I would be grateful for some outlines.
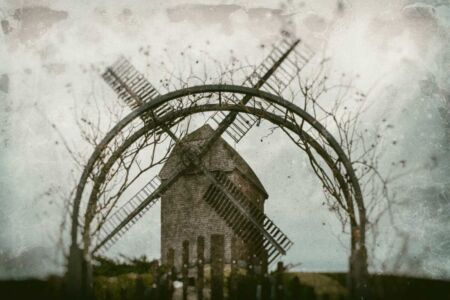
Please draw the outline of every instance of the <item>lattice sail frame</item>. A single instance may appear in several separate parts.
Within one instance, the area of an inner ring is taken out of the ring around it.
[[[256,87],[271,93],[280,94],[291,83],[313,55],[312,51],[305,45],[302,53],[296,47],[300,41],[291,41],[283,40],[278,45],[274,45],[270,54],[244,81],[243,86]],[[112,246],[120,237],[156,203],[159,198],[158,187],[160,183],[159,176],[155,177],[109,217],[101,228],[99,236],[100,242],[95,246],[93,253],[101,250],[105,250]],[[144,76],[133,67],[124,57],[120,57],[118,61],[105,71],[102,77],[116,92],[119,98],[129,105],[131,109],[135,109],[144,103],[150,101],[159,95],[155,88],[146,80]],[[271,244],[262,239],[261,244],[269,255],[269,262],[274,261],[280,254],[284,254],[291,247],[292,243],[275,225],[267,216],[261,213],[257,219],[261,221],[265,229],[277,239]],[[238,143],[255,124],[258,120],[256,116],[238,113],[232,123],[226,128],[225,133]],[[168,112],[172,112],[174,108],[165,102],[152,113],[159,117]],[[209,118],[218,126],[225,120],[226,114],[221,111],[217,111]],[[262,237],[246,225],[247,234],[254,238]],[[227,101],[240,102],[239,98],[227,97]],[[143,116],[144,121],[151,116]],[[225,186],[230,184],[222,181]],[[235,225],[229,224],[234,230]],[[211,199],[205,196],[207,202]],[[257,249],[258,253],[263,249]],[[228,217],[233,214],[227,213]],[[214,203],[209,204],[214,207]],[[279,62],[281,58],[283,63]]]
[[[275,240],[273,244],[266,239],[260,233],[242,213],[232,205],[225,194],[213,184],[210,185],[206,193],[204,194],[203,199],[214,208],[217,212],[241,239],[252,245],[254,255],[261,257],[267,256],[269,265],[283,253],[276,248],[281,248],[286,253],[293,244],[293,243],[265,214],[246,197],[232,181],[227,178],[226,174],[220,172],[215,176],[219,181],[242,205],[263,227],[265,231],[272,235]]]
[[[272,50],[259,66],[255,68],[245,80],[242,85],[249,87],[255,87],[264,76],[290,49],[295,43],[295,46],[288,55],[283,59],[282,63],[278,65],[276,69],[258,89],[274,94],[281,94],[292,82],[309,61],[314,54],[310,48],[303,43],[290,40],[284,39],[272,47]],[[238,143],[258,121],[257,116],[239,114],[236,119],[225,132],[234,142]],[[226,113],[222,111],[217,111],[211,117],[213,128],[222,122],[226,116]],[[224,103],[239,103],[240,99],[233,95],[224,98]],[[269,109],[269,105],[265,103],[263,109]]]

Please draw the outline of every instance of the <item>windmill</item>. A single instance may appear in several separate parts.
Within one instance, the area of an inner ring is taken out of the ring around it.
[[[258,245],[259,249],[255,249],[255,255],[266,255],[269,263],[277,259],[280,255],[284,255],[292,245],[292,241],[279,229],[269,217],[239,194],[234,184],[219,174],[213,174],[201,163],[201,157],[206,154],[217,139],[224,134],[228,135],[234,142],[239,143],[242,139],[259,120],[256,116],[230,112],[216,111],[208,121],[215,131],[203,145],[199,151],[193,151],[187,147],[182,150],[188,163],[202,172],[210,182],[210,187],[203,198],[217,213],[241,238]],[[306,45],[299,40],[293,40],[286,38],[277,44],[273,45],[271,52],[243,83],[244,86],[260,89],[272,93],[280,93],[289,86],[292,81],[312,57],[313,53]],[[153,178],[140,190],[118,209],[104,222],[99,234],[98,242],[92,250],[92,254],[108,249],[140,219],[160,198],[163,193],[185,172],[186,166],[180,166],[163,183],[158,175]],[[139,108],[142,104],[150,101],[159,95],[155,88],[150,84],[140,72],[135,69],[127,59],[121,57],[102,74],[103,79],[132,110]],[[176,109],[167,102],[142,117],[143,121],[155,120]],[[179,138],[171,129],[169,124],[162,124],[159,131],[168,134],[180,147],[184,147]],[[245,96],[241,99],[234,98],[225,100],[244,104],[251,100],[251,96]]]

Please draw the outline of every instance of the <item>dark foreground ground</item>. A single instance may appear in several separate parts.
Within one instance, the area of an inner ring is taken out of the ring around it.
[[[421,299],[425,300],[444,299],[450,300],[450,281],[436,280],[384,275],[373,275],[370,279],[370,286],[373,299],[399,300],[404,299]],[[341,273],[286,273],[285,296],[277,299],[299,299],[303,300],[314,299],[348,299],[345,284],[345,274]],[[96,278],[96,300],[136,300],[153,299],[150,294],[144,291],[151,289],[152,280],[150,275],[125,274],[113,277],[102,277]],[[51,277],[46,280],[31,279],[27,280],[6,280],[0,281],[0,300],[41,299],[49,300],[58,299],[65,299],[63,280],[59,277]],[[296,275],[299,279],[301,292],[295,298],[289,295],[290,284]],[[194,286],[188,288],[191,292],[188,299],[196,299]],[[181,299],[181,288],[174,292],[173,299]],[[237,299],[257,299],[256,296],[249,298],[245,296]],[[206,295],[205,299],[210,298]]]

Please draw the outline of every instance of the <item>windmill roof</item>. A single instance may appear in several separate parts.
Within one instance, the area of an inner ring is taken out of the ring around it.
[[[237,169],[243,176],[267,197],[268,196],[267,192],[258,178],[252,169],[233,147],[228,144],[221,136],[220,138],[215,141],[208,152],[202,157],[202,161],[205,167],[210,171],[216,171],[231,172]],[[180,142],[191,148],[199,149],[215,131],[213,128],[206,124],[184,137]],[[175,145],[166,162],[162,168],[159,175],[162,180],[168,179],[177,168],[184,167],[181,148],[179,145]],[[198,173],[198,169],[187,170],[188,173]]]

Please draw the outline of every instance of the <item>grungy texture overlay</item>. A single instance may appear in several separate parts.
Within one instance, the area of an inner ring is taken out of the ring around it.
[[[388,218],[380,223],[371,270],[422,276],[450,278],[450,125],[450,3],[446,1],[318,1],[175,1],[13,1],[1,0],[0,66],[0,277],[46,276],[51,273],[62,273],[63,267],[59,242],[64,201],[81,173],[63,146],[61,136],[75,149],[88,155],[91,149],[81,142],[76,122],[78,111],[92,107],[91,91],[94,87],[113,102],[117,99],[90,66],[103,68],[121,54],[132,58],[146,50],[149,60],[169,61],[162,49],[177,53],[191,45],[196,49],[202,49],[218,60],[227,60],[231,49],[237,57],[256,64],[263,58],[259,44],[277,41],[282,30],[291,30],[317,50],[326,48],[334,69],[347,74],[359,74],[358,87],[369,91],[370,109],[365,112],[363,125],[373,129],[387,120],[392,126],[383,139],[387,146],[381,169],[386,172],[394,162],[405,161],[403,175],[389,187],[402,205],[392,213],[402,234],[394,231]],[[264,124],[253,131],[237,149],[253,168],[270,194],[266,209],[269,215],[295,243],[284,261],[294,263],[301,262],[300,270],[346,271],[349,254],[348,240],[335,216],[322,206],[323,196],[321,186],[314,177],[307,161],[284,135],[277,131],[265,139],[270,126]],[[159,207],[156,207],[111,249],[110,255],[115,258],[121,253],[130,256],[146,255],[151,258],[159,258]],[[149,80],[158,87],[161,71],[154,67],[148,74]]]

